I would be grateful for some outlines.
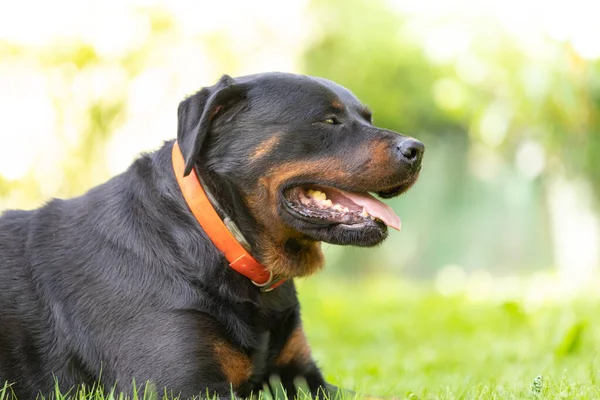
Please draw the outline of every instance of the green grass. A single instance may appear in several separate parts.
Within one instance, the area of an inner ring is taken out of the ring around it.
[[[486,285],[477,284],[457,290],[455,294],[443,296],[430,285],[391,279],[372,279],[364,281],[348,281],[316,276],[299,284],[305,328],[315,356],[328,380],[337,385],[373,395],[441,399],[600,399],[600,361],[597,350],[600,340],[600,296],[584,292],[572,299],[561,299],[560,289],[547,284],[533,289],[522,288],[507,295],[502,293],[500,282],[491,281]],[[116,399],[120,396],[87,391],[81,392],[77,398],[95,400]],[[9,400],[9,388],[0,386],[0,400]],[[514,287],[527,286],[518,281]],[[155,398],[141,394],[139,398]],[[59,395],[54,398],[68,398]]]
[[[551,286],[552,282],[506,296],[492,281],[487,294],[467,289],[450,296],[443,296],[427,285],[383,279],[360,282],[318,282],[318,277],[302,283],[301,292],[305,327],[315,355],[328,379],[336,384],[371,394],[405,396],[412,393],[422,398],[453,399],[512,399],[535,398],[538,392],[541,398],[600,399],[600,361],[597,350],[600,344],[600,304],[597,296],[582,295],[572,300],[552,301],[561,288]],[[541,386],[532,391],[533,382],[539,374],[543,377]],[[474,290],[486,285],[473,285]]]

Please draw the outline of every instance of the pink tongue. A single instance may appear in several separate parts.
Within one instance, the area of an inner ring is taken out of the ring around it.
[[[342,191],[341,191],[343,195],[356,204],[365,208],[370,215],[383,221],[388,226],[398,230],[401,230],[401,221],[392,208],[378,200],[369,194],[367,193],[360,194]]]

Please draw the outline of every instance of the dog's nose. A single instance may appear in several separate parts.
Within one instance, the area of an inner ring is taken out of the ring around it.
[[[398,157],[403,161],[413,165],[417,165],[421,162],[425,148],[423,143],[413,138],[403,138],[398,141],[396,146],[397,152]]]

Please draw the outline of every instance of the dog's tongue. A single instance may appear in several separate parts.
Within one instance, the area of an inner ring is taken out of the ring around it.
[[[391,207],[378,200],[368,193],[362,193],[362,194],[347,192],[343,192],[343,195],[356,204],[365,208],[370,215],[383,221],[388,226],[398,230],[398,232],[401,228],[401,220]]]

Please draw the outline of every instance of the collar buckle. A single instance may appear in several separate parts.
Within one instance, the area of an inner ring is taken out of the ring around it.
[[[276,278],[272,272],[268,270],[269,274],[269,278],[266,282],[262,283],[258,283],[253,280],[251,280],[252,284],[259,288],[261,292],[269,292],[281,285],[284,281],[280,278]]]

